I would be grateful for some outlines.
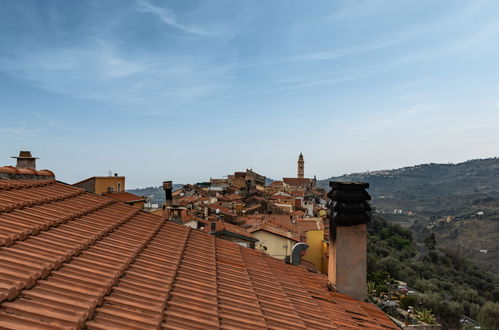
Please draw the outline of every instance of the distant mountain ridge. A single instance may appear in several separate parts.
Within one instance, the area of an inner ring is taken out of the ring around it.
[[[152,203],[160,204],[160,205],[164,202],[165,196],[165,194],[162,186],[157,186],[159,187],[151,187],[141,188],[131,189],[127,189],[127,193],[128,192],[141,196],[150,197]],[[173,190],[175,190],[179,189],[183,187],[183,184],[173,184]]]
[[[476,159],[456,164],[426,164],[390,170],[350,174],[319,181],[317,185],[327,188],[329,181],[361,181],[370,183],[369,193],[372,197],[372,204],[387,219],[412,228],[417,238],[422,239],[433,231],[437,236],[437,242],[442,246],[453,250],[463,256],[499,273],[499,158]]]

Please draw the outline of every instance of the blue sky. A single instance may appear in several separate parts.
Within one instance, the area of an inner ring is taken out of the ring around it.
[[[158,185],[167,178],[179,183],[200,181],[250,167],[272,178],[295,175],[297,157],[300,151],[304,153],[306,175],[322,178],[345,173],[390,168],[429,162],[454,162],[499,155],[499,1],[390,1],[376,0],[354,1],[237,1],[166,1],[142,0],[96,1],[0,0],[0,150],[3,165],[14,164],[10,157],[24,148],[39,156],[39,167],[52,169],[60,180],[70,183],[111,170],[127,176],[127,187]]]

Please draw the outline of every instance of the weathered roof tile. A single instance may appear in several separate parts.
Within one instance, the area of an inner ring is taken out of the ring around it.
[[[86,327],[92,329],[126,328],[203,329],[274,329],[387,328],[395,328],[394,324],[376,307],[327,290],[327,280],[324,276],[307,272],[303,267],[287,265],[262,253],[214,237],[103,197],[84,192],[80,189],[50,180],[0,180],[0,328],[24,329],[29,328],[57,329]]]

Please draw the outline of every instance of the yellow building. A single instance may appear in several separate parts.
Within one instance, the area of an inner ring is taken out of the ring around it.
[[[306,232],[306,243],[309,247],[305,252],[305,254],[302,259],[313,263],[317,271],[323,273],[327,273],[328,263],[328,243],[324,241],[324,230],[311,230]]]
[[[262,224],[247,230],[259,241],[256,245],[256,249],[264,251],[271,256],[282,260],[286,257],[291,255],[293,244],[300,242],[299,235],[281,228],[275,227],[268,224]]]

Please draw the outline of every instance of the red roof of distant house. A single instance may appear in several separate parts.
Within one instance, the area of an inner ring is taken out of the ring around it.
[[[297,210],[290,213],[295,216],[299,216],[303,217],[306,213],[305,212],[300,210]]]
[[[227,195],[222,195],[217,197],[218,200],[227,201],[231,202],[232,201],[237,201],[242,199],[242,196],[238,194],[234,193]]]
[[[300,235],[297,233],[290,230],[287,230],[271,222],[263,222],[265,223],[258,224],[253,227],[248,229],[249,232],[252,233],[262,230],[273,234],[287,238],[296,242],[300,242]]]
[[[105,193],[102,195],[127,203],[145,201],[145,197],[136,195],[128,192],[121,192],[113,193]]]
[[[199,196],[184,196],[186,197],[179,198],[175,200],[176,204],[178,204],[184,206],[190,204],[196,204],[203,203],[207,201],[209,201],[209,197]]]
[[[303,220],[297,220],[297,224],[301,232],[304,233],[308,231],[315,230],[324,230],[324,224],[321,218],[316,218],[312,220],[305,219]]]
[[[290,195],[297,197],[303,197],[305,196],[305,192],[302,190],[295,190],[297,191],[292,191],[291,190]]]
[[[289,185],[294,186],[304,186],[308,185],[311,181],[311,179],[307,178],[283,178],[283,182]]]
[[[207,207],[212,210],[217,210],[217,208],[220,212],[220,213],[228,215],[234,215],[233,211],[230,209],[219,204],[217,204],[211,203],[213,204],[208,204]]]
[[[273,200],[282,200],[287,201],[285,200],[290,200],[294,201],[295,198],[291,196],[276,195],[272,195],[271,198]]]
[[[273,181],[273,182],[269,184],[269,187],[283,187],[283,181]]]
[[[245,229],[237,225],[232,224],[221,220],[217,220],[219,221],[216,221],[216,232],[223,232],[235,234],[253,241],[257,241],[258,240]],[[204,231],[206,232],[210,232],[211,231],[211,227],[208,223],[208,225],[204,227]]]
[[[372,304],[355,300],[347,295],[329,291],[327,276],[308,272],[303,266],[293,266],[254,250],[229,242],[115,201],[54,180],[0,180],[0,327],[9,329],[118,328],[161,328],[216,329],[293,328],[298,329],[377,328],[397,328],[384,313]]]

